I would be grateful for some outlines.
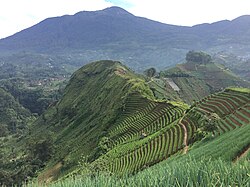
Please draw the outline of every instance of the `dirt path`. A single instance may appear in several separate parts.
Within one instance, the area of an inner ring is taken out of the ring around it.
[[[184,137],[183,141],[185,145],[184,149],[183,154],[186,154],[188,150],[188,139],[187,130],[185,126],[185,124],[184,126],[181,122],[181,125],[184,130]]]
[[[188,151],[188,138],[187,129],[185,125],[181,123],[184,117],[185,117],[186,111],[184,111],[183,115],[179,121],[179,123],[182,127],[184,130],[184,136],[183,141],[185,145],[183,152],[183,154],[186,154]]]
[[[248,145],[248,147],[240,154],[233,160],[233,163],[235,163],[239,160],[247,155],[250,150],[250,145]]]

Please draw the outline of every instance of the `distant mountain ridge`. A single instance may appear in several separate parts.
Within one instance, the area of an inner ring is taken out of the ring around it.
[[[154,66],[161,68],[171,66],[179,62],[183,59],[185,53],[190,50],[202,50],[214,53],[221,51],[225,51],[236,54],[238,56],[249,57],[247,52],[250,50],[250,16],[246,15],[230,21],[225,20],[210,24],[202,24],[191,27],[178,26],[165,24],[140,17],[137,17],[123,9],[118,7],[111,7],[103,10],[95,11],[84,11],[71,15],[67,15],[59,17],[49,18],[31,27],[4,39],[0,39],[0,54],[7,54],[25,51],[26,52],[53,54],[60,54],[64,56],[73,58],[72,61],[77,61],[80,66],[91,61],[103,59],[113,59],[122,61],[136,70],[140,70],[146,67]]]

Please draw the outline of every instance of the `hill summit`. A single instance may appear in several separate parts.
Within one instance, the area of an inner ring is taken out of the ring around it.
[[[53,106],[48,109],[33,125],[32,136],[36,139],[43,139],[43,134],[53,134],[54,144],[56,147],[53,155],[53,159],[50,160],[51,164],[63,163],[61,170],[67,172],[78,166],[78,163],[81,157],[88,157],[88,161],[92,161],[105,151],[100,145],[100,141],[119,120],[124,117],[120,114],[124,112],[127,100],[134,94],[140,94],[140,99],[149,98],[153,98],[153,94],[149,87],[146,84],[144,79],[134,73],[119,62],[113,61],[99,61],[84,66],[74,73],[65,89],[62,99]]]

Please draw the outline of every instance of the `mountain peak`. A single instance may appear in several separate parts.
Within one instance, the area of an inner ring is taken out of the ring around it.
[[[102,10],[100,11],[107,13],[115,15],[134,15],[130,13],[124,9],[120,7],[116,6],[111,6],[113,7],[109,7]]]

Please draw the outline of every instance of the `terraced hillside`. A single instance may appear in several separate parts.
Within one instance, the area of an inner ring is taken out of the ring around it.
[[[233,89],[228,88],[223,92],[211,95],[198,102],[195,109],[199,111],[204,116],[208,116],[209,120],[216,124],[218,130],[216,131],[220,134],[226,132],[250,123],[250,94],[248,91]]]
[[[226,67],[222,65],[210,61],[202,64],[202,58],[210,56],[202,52],[194,52],[193,51],[194,55],[201,54],[205,56],[197,61],[189,61],[186,58],[186,63],[176,65],[176,67],[160,72],[160,76],[158,78],[154,78],[149,82],[149,86],[153,88],[154,93],[156,97],[161,98],[177,99],[182,100],[190,104],[195,100],[197,101],[211,94],[221,91],[226,88],[232,86],[246,87],[250,87],[250,83],[241,79],[234,74]]]
[[[134,173],[147,167],[166,159],[179,151],[186,153],[189,145],[205,136],[209,133],[216,134],[217,136],[242,126],[249,125],[250,115],[250,89],[240,89],[228,88],[220,92],[209,96],[197,102],[189,109],[184,105],[176,105],[169,103],[160,103],[139,99],[138,95],[134,96],[133,102],[128,105],[129,110],[131,104],[134,106],[141,106],[141,102],[147,103],[144,108],[140,108],[129,115],[125,109],[126,117],[113,128],[108,135],[108,146],[111,150],[105,155],[92,164],[101,162],[106,163],[106,168],[101,167],[112,173],[121,175],[125,174]]]
[[[164,102],[156,102],[148,100],[145,98],[142,99],[140,95],[136,94],[132,94],[126,102],[124,113],[127,116],[112,129],[108,135],[111,142],[110,147],[114,147],[116,145],[121,143],[128,142],[134,139],[138,139],[142,136],[147,136],[152,134],[158,131],[180,118],[183,114],[187,106],[183,105],[182,107],[170,103]],[[144,107],[132,113],[131,109],[136,108],[142,104]],[[145,102],[147,105],[145,106]]]
[[[20,138],[16,144],[20,147],[11,159],[16,163],[30,161],[24,166],[33,170],[40,169],[37,180],[47,182],[73,174],[79,174],[89,166],[91,171],[104,171],[118,175],[135,173],[171,157],[177,153],[187,153],[194,142],[199,141],[208,134],[218,136],[231,130],[249,125],[250,115],[249,111],[250,99],[250,89],[228,88],[207,97],[194,103],[190,106],[184,103],[171,100],[157,100],[145,77],[136,74],[119,62],[111,61],[99,61],[86,65],[73,74],[66,88],[62,99],[53,105],[34,122],[25,138]],[[34,176],[34,172],[27,169],[27,175]],[[16,177],[14,172],[12,179]]]
[[[98,61],[85,66],[73,74],[66,88],[62,99],[49,108],[34,124],[31,130],[31,138],[38,139],[43,139],[43,134],[50,134],[53,142],[54,149],[50,159],[48,161],[46,170],[40,174],[41,180],[48,180],[47,173],[51,172],[55,166],[60,166],[57,172],[53,173],[52,178],[57,177],[59,173],[63,175],[77,168],[79,161],[83,157],[88,157],[88,161],[94,160],[107,151],[105,147],[105,138],[112,128],[115,130],[114,126],[118,125],[119,121],[134,112],[133,100],[138,99],[142,101],[153,99],[153,93],[145,83],[145,80],[118,62],[112,61]],[[146,107],[147,103],[141,102],[141,106],[137,106],[138,109]],[[113,142],[118,142],[121,140],[114,138]],[[132,97],[132,95],[138,95],[138,97]],[[163,110],[159,105],[159,110]],[[126,112],[122,113],[124,109]]]

